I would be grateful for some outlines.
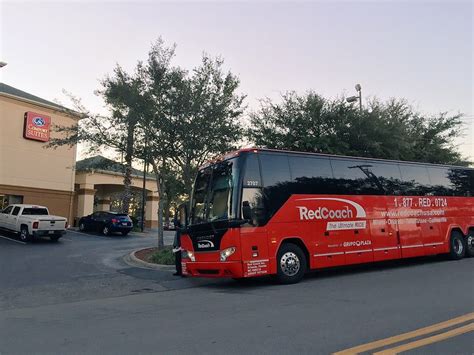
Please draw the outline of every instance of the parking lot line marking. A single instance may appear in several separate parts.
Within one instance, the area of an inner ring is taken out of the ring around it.
[[[374,349],[383,347],[389,345],[416,337],[424,335],[450,327],[457,324],[463,323],[469,321],[474,320],[474,312],[458,317],[439,323],[402,334],[390,337],[361,345],[340,351],[332,354],[335,355],[343,355],[356,354],[368,351]]]
[[[91,234],[90,234],[78,231],[70,230],[68,230],[67,233],[72,233],[81,235],[90,236],[95,236],[97,235]]]
[[[27,243],[13,239],[3,236],[0,235],[0,238],[14,242],[21,244],[27,244]]]
[[[474,323],[470,323],[470,324],[456,328],[446,332],[442,333],[426,338],[415,341],[392,348],[377,352],[373,355],[393,355],[398,354],[402,352],[410,350],[424,346],[444,340],[466,333],[474,331]]]

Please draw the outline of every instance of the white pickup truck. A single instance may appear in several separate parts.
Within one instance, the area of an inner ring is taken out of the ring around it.
[[[35,205],[19,204],[8,205],[4,210],[0,212],[0,228],[14,232],[19,233],[22,241],[27,242],[39,237],[48,236],[53,241],[59,240],[65,232],[67,227],[67,218],[50,215],[47,207]]]

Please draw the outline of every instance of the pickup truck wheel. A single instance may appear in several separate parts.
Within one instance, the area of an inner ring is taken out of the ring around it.
[[[20,237],[21,241],[25,242],[29,242],[30,240],[30,235],[27,227],[23,226],[22,226],[20,230]]]

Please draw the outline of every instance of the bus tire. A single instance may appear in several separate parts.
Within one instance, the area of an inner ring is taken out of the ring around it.
[[[474,230],[470,229],[466,237],[466,256],[473,257],[474,257]]]
[[[453,231],[451,234],[450,241],[450,247],[449,258],[452,260],[457,260],[461,259],[465,256],[466,250],[466,245],[465,241],[461,232],[457,231]]]
[[[304,253],[301,248],[294,244],[290,243],[284,243],[280,248],[277,255],[277,279],[279,283],[286,284],[291,284],[296,283],[302,280],[306,271],[307,265],[306,257]]]

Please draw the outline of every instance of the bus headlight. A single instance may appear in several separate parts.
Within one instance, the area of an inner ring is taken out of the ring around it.
[[[183,250],[181,251],[182,255],[182,258],[186,259],[187,258],[191,260],[193,263],[195,260],[194,252],[185,250]]]
[[[233,254],[236,250],[236,248],[234,247],[230,247],[225,249],[220,252],[220,261],[226,261],[227,258]]]

